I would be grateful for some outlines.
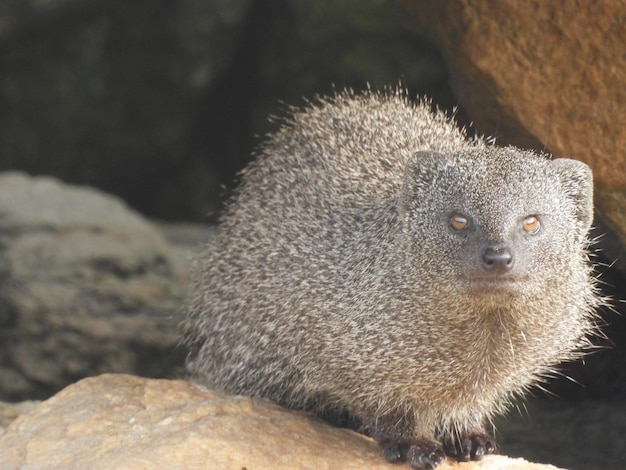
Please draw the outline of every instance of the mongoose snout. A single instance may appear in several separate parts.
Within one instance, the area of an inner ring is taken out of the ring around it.
[[[483,250],[481,258],[483,268],[491,274],[504,274],[512,269],[514,262],[514,257],[512,251],[507,247],[500,247],[496,248],[488,247]]]

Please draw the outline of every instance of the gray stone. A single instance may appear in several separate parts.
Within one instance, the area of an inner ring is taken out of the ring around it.
[[[184,263],[173,261],[168,244],[150,223],[118,199],[93,189],[64,185],[55,179],[42,177],[33,178],[21,173],[0,173],[0,396],[6,399],[42,398],[81,377],[105,371],[134,373],[159,377],[175,375],[185,353],[177,347],[178,308],[184,295]]]

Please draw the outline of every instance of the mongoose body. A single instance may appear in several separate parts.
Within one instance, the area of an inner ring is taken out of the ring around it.
[[[346,412],[378,441],[389,461],[406,460],[416,469],[435,467],[446,453],[462,460],[477,459],[494,448],[493,439],[484,431],[484,423],[541,378],[553,374],[557,363],[574,357],[584,347],[593,325],[593,310],[599,305],[587,253],[587,235],[592,219],[592,176],[586,164],[468,138],[441,113],[431,111],[426,103],[411,105],[402,93],[356,95],[347,91],[297,110],[264,145],[256,161],[243,171],[240,188],[221,220],[217,234],[197,263],[185,325],[187,341],[193,346],[188,369],[202,383],[237,394],[268,398],[292,408]]]

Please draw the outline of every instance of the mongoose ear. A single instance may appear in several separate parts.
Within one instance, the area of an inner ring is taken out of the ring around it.
[[[433,186],[442,173],[452,166],[452,160],[447,156],[438,152],[426,151],[418,151],[411,156],[408,161],[406,166],[403,185],[397,206],[401,220],[405,220],[410,210],[410,205],[416,201],[416,193],[421,190],[433,187]]]
[[[572,201],[575,212],[581,231],[581,236],[585,236],[590,228],[593,220],[593,179],[592,172],[589,166],[582,162],[576,160],[565,158],[559,158],[551,161],[551,167],[557,173],[563,189],[565,193]]]

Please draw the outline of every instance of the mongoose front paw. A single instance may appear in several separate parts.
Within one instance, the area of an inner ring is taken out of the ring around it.
[[[489,435],[485,433],[476,433],[462,436],[460,439],[451,439],[445,442],[445,452],[459,461],[481,460],[483,456],[493,453],[496,448],[495,440]]]
[[[438,443],[427,440],[419,440],[407,442],[399,442],[391,440],[380,441],[380,446],[386,459],[390,462],[406,462],[415,470],[432,470],[445,459],[445,454],[442,448]]]

